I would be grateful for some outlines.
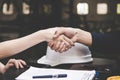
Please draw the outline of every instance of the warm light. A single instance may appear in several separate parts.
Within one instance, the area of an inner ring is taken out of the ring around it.
[[[22,3],[23,7],[22,11],[24,15],[25,14],[27,15],[30,14],[30,6],[28,4],[24,3]]]
[[[77,6],[77,14],[82,15],[87,15],[88,13],[88,3],[78,3]]]
[[[105,3],[98,3],[97,6],[97,14],[102,14],[103,15],[108,13],[108,5]]]
[[[6,3],[3,4],[3,9],[2,10],[3,14],[8,15],[12,15],[14,11],[14,8],[13,4],[9,4],[9,5]],[[9,7],[8,8],[8,6],[9,6]]]
[[[117,14],[120,14],[120,3],[118,3],[117,6]]]
[[[43,4],[43,9],[44,13],[49,14],[52,12],[52,6],[49,4],[45,4],[44,6]]]

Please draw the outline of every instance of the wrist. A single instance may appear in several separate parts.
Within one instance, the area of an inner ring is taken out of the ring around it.
[[[48,34],[47,34],[46,30],[40,30],[40,39],[44,41],[48,40],[46,38]]]
[[[80,30],[77,30],[77,34],[80,36],[77,36],[77,42],[84,44],[88,46],[90,46],[92,43],[92,38],[91,33],[83,30],[78,29]]]
[[[51,28],[43,30],[43,35],[42,36],[45,42],[46,41],[48,42],[53,39],[53,35],[54,37],[56,30],[57,32],[57,28]]]

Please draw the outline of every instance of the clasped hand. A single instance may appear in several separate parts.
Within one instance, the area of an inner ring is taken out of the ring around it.
[[[56,50],[54,51],[59,52],[61,53],[64,52],[68,50],[72,47],[73,47],[75,42],[77,42],[77,38],[79,35],[78,34],[78,30],[74,28],[70,28],[60,27],[61,28],[57,28],[57,30],[54,35],[52,40],[50,42],[49,40],[48,46],[50,46],[52,50]]]

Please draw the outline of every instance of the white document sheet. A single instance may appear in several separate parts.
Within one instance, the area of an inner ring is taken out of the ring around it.
[[[95,75],[95,70],[90,70],[92,71],[86,70],[72,70],[60,69],[46,68],[41,68],[33,67],[31,66],[28,70],[24,72],[15,79],[17,80],[92,80]],[[61,78],[39,78],[35,79],[37,78],[34,79],[33,76],[49,75],[57,75],[58,74],[67,74],[67,77]]]

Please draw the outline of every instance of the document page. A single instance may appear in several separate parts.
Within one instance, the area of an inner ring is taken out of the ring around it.
[[[24,72],[20,75],[17,77],[16,76],[16,80],[92,80],[95,75],[95,70],[90,70],[92,71],[86,70],[72,70],[60,69],[46,68],[41,68],[33,67],[31,66],[28,70]],[[59,76],[60,75],[66,75],[64,76]],[[42,76],[47,76],[45,77],[40,77]],[[57,76],[55,76],[56,74]],[[35,77],[37,78],[34,78]]]

